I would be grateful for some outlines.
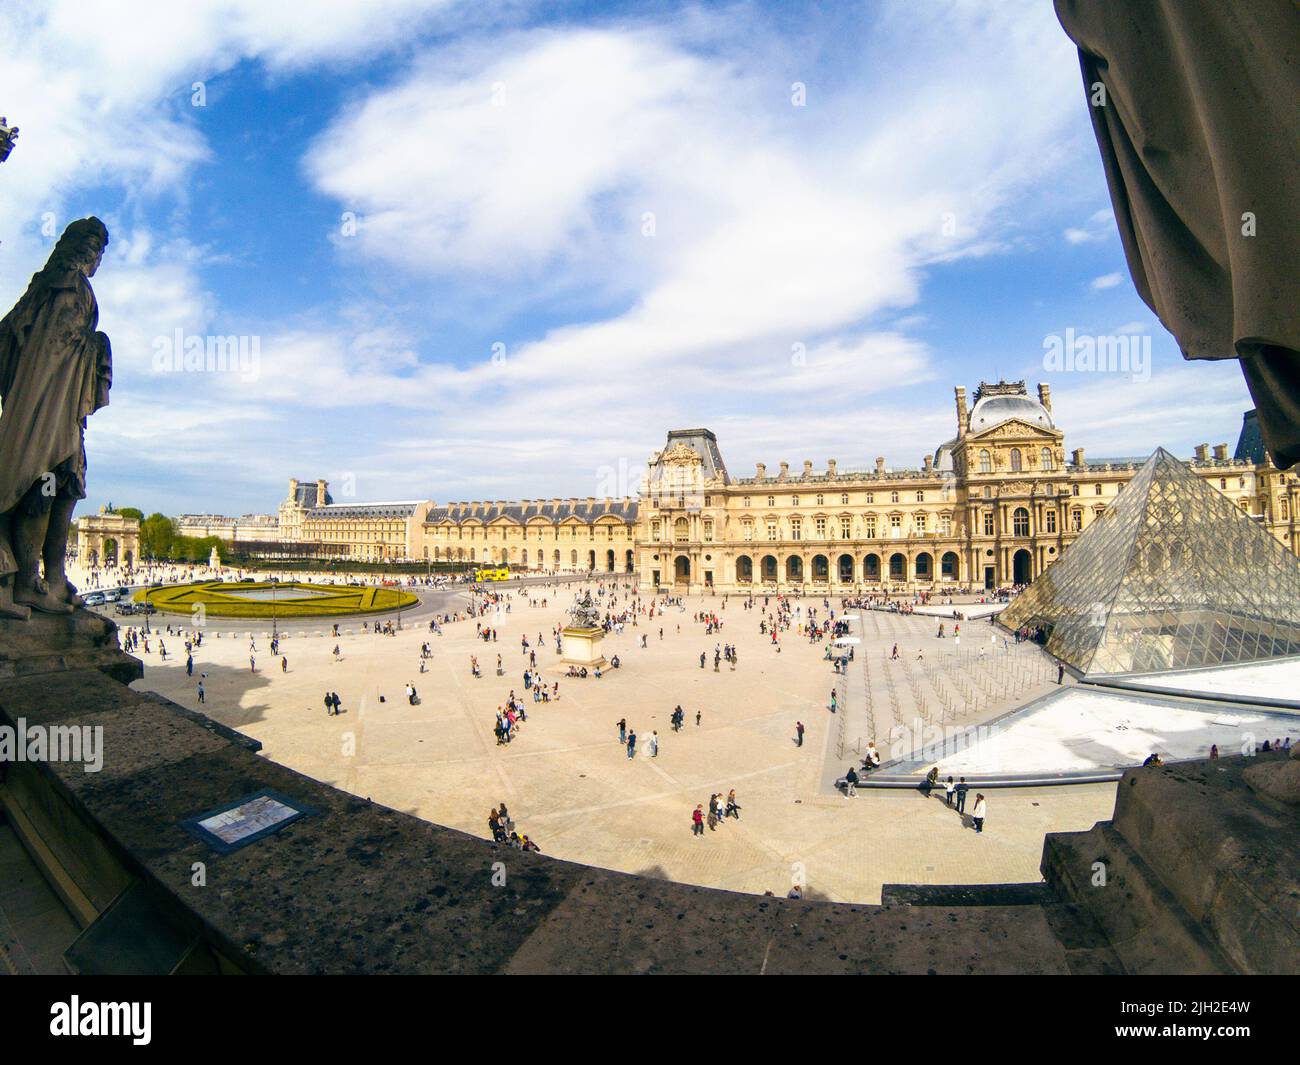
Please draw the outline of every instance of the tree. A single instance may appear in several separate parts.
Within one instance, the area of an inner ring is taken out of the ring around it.
[[[175,526],[171,519],[160,513],[155,513],[141,521],[140,534],[141,553],[145,558],[160,559],[171,558],[176,537]]]

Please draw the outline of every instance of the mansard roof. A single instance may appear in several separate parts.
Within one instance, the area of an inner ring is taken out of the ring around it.
[[[410,517],[425,505],[425,501],[393,501],[361,504],[330,504],[323,507],[311,507],[304,517],[308,520],[372,519],[404,520]]]
[[[426,524],[451,523],[458,525],[471,521],[486,524],[502,519],[521,524],[537,519],[557,524],[572,519],[587,524],[609,517],[625,523],[634,523],[637,517],[638,501],[631,499],[551,499],[539,500],[476,502],[459,502],[431,508],[425,520]]]

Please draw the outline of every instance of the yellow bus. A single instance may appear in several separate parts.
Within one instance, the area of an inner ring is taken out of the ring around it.
[[[496,581],[504,581],[510,579],[510,572],[508,568],[503,567],[501,568],[481,568],[476,570],[474,578],[476,582]]]

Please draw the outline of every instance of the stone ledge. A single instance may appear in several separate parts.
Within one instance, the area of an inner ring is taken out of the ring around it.
[[[249,971],[287,973],[470,972],[1069,972],[1065,952],[1040,906],[871,907],[743,895],[617,873],[512,850],[373,804],[279,766],[161,697],[133,692],[94,670],[0,683],[0,718],[104,727],[105,769],[89,775],[77,764],[38,764],[24,767],[88,823],[126,870],[196,923],[216,951]],[[218,855],[180,828],[181,820],[268,786],[301,800],[317,812],[231,854]],[[207,887],[190,886],[195,862],[206,866]],[[492,886],[495,862],[504,866],[505,885]]]

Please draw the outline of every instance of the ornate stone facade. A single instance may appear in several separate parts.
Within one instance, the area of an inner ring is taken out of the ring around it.
[[[806,460],[800,473],[783,461],[774,476],[760,463],[753,477],[732,479],[723,464],[715,435],[706,429],[671,431],[665,449],[651,457],[639,510],[636,552],[640,587],[670,586],[687,591],[880,592],[980,590],[1027,583],[1049,566],[1112,501],[1146,458],[1088,462],[1081,448],[1066,455],[1063,432],[1052,422],[1050,386],[1040,384],[1036,401],[1021,382],[981,383],[968,410],[965,388],[955,389],[957,433],[913,469],[888,469],[882,457],[869,472],[840,471],[832,458],[821,471]],[[1300,542],[1293,514],[1300,497],[1300,480],[1250,456],[1228,458],[1226,445],[1217,445],[1212,456],[1204,445],[1188,465],[1295,552]]]
[[[833,458],[820,471],[808,460],[797,473],[784,461],[773,474],[760,462],[753,477],[731,478],[714,434],[707,429],[674,430],[650,461],[638,498],[528,499],[514,501],[334,503],[326,481],[291,482],[275,528],[264,525],[265,553],[385,561],[408,560],[500,566],[536,573],[636,573],[641,587],[671,586],[685,591],[888,592],[980,590],[1027,583],[1049,566],[1112,501],[1148,456],[1091,461],[1077,448],[1067,452],[1064,432],[1054,424],[1049,385],[1039,385],[1035,399],[1022,382],[980,383],[968,408],[966,389],[955,388],[956,434],[913,468],[889,469],[880,457],[868,471],[841,471]],[[1247,416],[1237,451],[1230,459],[1226,445],[1200,446],[1188,465],[1297,554],[1300,536],[1295,519],[1300,480],[1270,465]]]
[[[495,565],[508,565],[530,571],[550,573],[595,571],[606,573],[632,573],[635,562],[638,505],[636,500],[588,498],[457,503],[431,507],[424,528],[425,557],[435,561],[464,561]]]
[[[84,565],[94,567],[117,565],[130,569],[134,567],[140,555],[139,535],[140,524],[138,519],[122,515],[101,507],[98,515],[81,516],[75,520],[77,558]]]

